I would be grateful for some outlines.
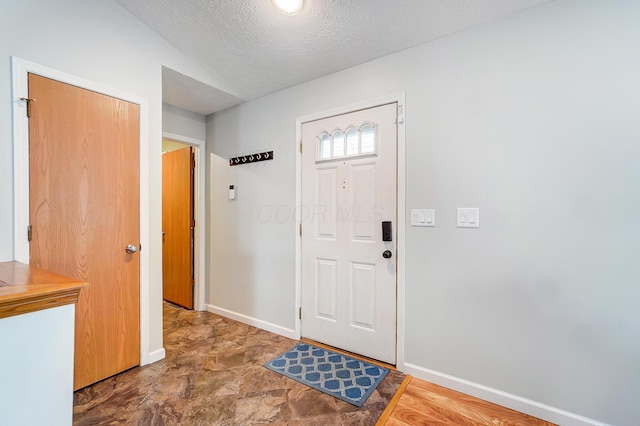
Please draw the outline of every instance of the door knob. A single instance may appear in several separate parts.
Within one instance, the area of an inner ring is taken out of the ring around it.
[[[138,247],[132,244],[128,244],[125,249],[127,253],[132,254],[137,252],[138,251]]]
[[[384,257],[382,258],[388,259],[392,257],[392,252],[389,250],[385,250],[382,255]]]

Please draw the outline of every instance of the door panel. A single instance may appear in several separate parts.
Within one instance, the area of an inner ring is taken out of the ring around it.
[[[316,311],[316,315],[328,319],[335,320],[336,316],[336,303],[337,263],[335,259],[316,259],[316,285],[315,289]]]
[[[193,204],[193,190],[194,184],[193,161],[193,148],[187,147],[180,149],[163,153],[163,208],[162,213],[163,219],[163,299],[190,309],[193,309]]]
[[[322,210],[318,211],[317,220],[317,231],[318,238],[335,238],[336,234],[337,204],[337,168],[333,167],[329,168],[323,168],[316,171],[316,178],[317,186],[316,191],[317,197],[316,206],[322,206]]]
[[[397,107],[394,103],[303,124],[302,191],[303,232],[302,237],[302,336],[373,358],[394,364],[396,349],[396,272],[395,241],[382,242],[381,221],[396,223],[396,164],[397,134],[395,121]],[[382,252],[389,249],[394,254],[391,259],[383,259]]]
[[[365,328],[375,332],[375,314],[376,310],[375,271],[375,264],[371,264],[351,262],[350,292],[351,306],[351,325]]]
[[[355,240],[373,242],[375,241],[375,230],[378,225],[375,220],[368,215],[375,214],[376,208],[376,168],[375,164],[359,164],[351,166],[351,182],[353,182],[352,197],[353,214],[351,216],[352,224],[350,228],[352,232],[351,238]]]
[[[30,121],[30,223],[32,227],[32,239],[30,247],[30,261],[34,266],[77,278],[91,284],[82,290],[76,307],[74,388],[78,389],[137,365],[140,361],[139,294],[139,255],[125,253],[127,244],[139,245],[139,106],[131,103],[29,73],[29,97],[34,99]]]

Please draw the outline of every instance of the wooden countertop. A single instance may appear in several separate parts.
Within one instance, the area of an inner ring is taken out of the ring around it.
[[[0,318],[8,317],[69,304],[77,303],[80,289],[89,284],[77,280],[17,262],[0,262]]]

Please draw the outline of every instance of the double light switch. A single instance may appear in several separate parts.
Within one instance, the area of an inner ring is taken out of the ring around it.
[[[479,208],[457,208],[457,227],[462,228],[479,228]]]

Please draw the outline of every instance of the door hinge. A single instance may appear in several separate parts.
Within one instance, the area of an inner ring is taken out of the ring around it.
[[[27,238],[29,242],[32,241],[32,227],[33,226],[29,225],[27,227]]]
[[[299,234],[301,238],[302,236],[302,224],[300,224],[299,227]]]
[[[31,116],[31,102],[35,102],[36,100],[32,98],[28,98],[23,97],[19,98],[19,99],[27,103],[26,104],[26,113],[28,118],[32,117]]]
[[[299,150],[302,155],[303,150],[302,149],[302,142],[300,142],[299,146]]]
[[[302,317],[302,309],[303,308],[299,307],[299,317],[300,321]]]

